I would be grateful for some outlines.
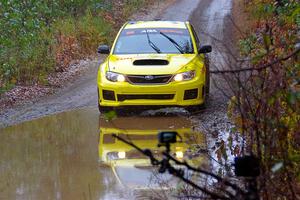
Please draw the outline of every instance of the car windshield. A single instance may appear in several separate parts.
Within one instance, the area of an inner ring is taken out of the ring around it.
[[[163,28],[151,28],[147,29],[123,29],[116,43],[114,50],[114,54],[155,54],[159,53],[172,54],[178,54],[185,53],[189,54],[194,53],[194,50],[189,32],[187,29]]]

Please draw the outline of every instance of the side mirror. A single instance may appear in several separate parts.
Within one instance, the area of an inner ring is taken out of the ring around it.
[[[100,45],[98,48],[97,52],[101,54],[109,54],[110,52],[109,46],[107,45]]]
[[[201,54],[209,53],[212,52],[212,46],[210,45],[205,45],[201,46],[198,50],[198,53]]]

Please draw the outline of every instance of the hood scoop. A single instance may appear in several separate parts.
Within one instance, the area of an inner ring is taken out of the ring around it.
[[[169,61],[168,60],[160,59],[138,59],[140,60],[135,60],[133,63],[133,65],[141,66],[154,65],[168,65],[169,63]]]

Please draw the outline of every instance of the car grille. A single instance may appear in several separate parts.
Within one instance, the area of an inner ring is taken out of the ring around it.
[[[166,84],[171,80],[172,76],[173,75],[128,75],[127,78],[130,83],[135,84]]]
[[[175,95],[173,94],[154,94],[144,95],[146,94],[140,95],[124,95],[118,94],[117,97],[118,97],[118,101],[133,100],[145,99],[154,100],[168,100],[173,99]]]

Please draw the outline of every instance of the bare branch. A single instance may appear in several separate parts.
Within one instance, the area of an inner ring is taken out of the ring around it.
[[[261,66],[256,68],[254,67],[244,68],[240,69],[228,70],[213,70],[209,72],[211,73],[218,74],[233,73],[237,73],[249,71],[258,71],[263,70],[267,68],[272,67],[276,64],[282,62],[280,61],[285,61],[293,57],[299,53],[300,52],[300,48],[297,49],[297,50],[286,56],[278,59],[272,62]]]
[[[210,176],[223,183],[228,186],[229,186],[238,191],[242,193],[243,194],[245,193],[241,188],[234,184],[215,174],[202,169],[193,167],[188,164],[188,163],[184,161],[184,162],[179,161],[170,155],[165,153],[163,154],[178,165],[182,165],[193,171],[205,174]]]

